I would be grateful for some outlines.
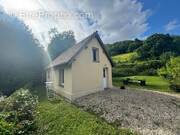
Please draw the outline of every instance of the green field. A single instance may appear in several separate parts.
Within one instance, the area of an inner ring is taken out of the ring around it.
[[[131,52],[133,53],[128,53],[117,55],[112,57],[113,61],[117,63],[120,62],[127,62],[131,60],[132,58],[137,56],[137,53],[135,52]]]
[[[39,95],[41,95],[41,100],[38,107],[38,112],[39,112],[37,117],[38,129],[39,127],[38,134],[41,135],[135,135],[130,130],[126,129],[122,129],[118,128],[112,124],[109,124],[97,116],[84,111],[74,105],[71,104],[65,101],[61,98],[60,99],[60,100],[48,102],[42,95],[37,93]]]
[[[128,78],[140,80],[146,80],[146,86],[141,86],[138,84],[132,84],[126,85],[130,87],[141,88],[146,88],[152,90],[156,90],[166,92],[171,92],[173,91],[169,89],[169,85],[170,85],[168,81],[161,77],[157,76],[131,76],[129,77],[119,77],[113,78],[113,83],[114,85],[119,87],[119,86],[123,85],[122,82],[123,79]]]

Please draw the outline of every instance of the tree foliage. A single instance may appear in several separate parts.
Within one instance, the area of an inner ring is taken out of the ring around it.
[[[20,89],[16,91],[15,91],[12,95],[0,102],[0,134],[5,135],[29,135],[36,134],[37,127],[35,119],[36,115],[36,109],[38,102],[37,97],[32,95],[29,91],[30,90]]]
[[[171,88],[172,88],[178,91],[179,93],[180,91],[180,55],[179,57],[175,57],[170,59],[170,61],[165,65],[167,66],[163,67],[161,69],[160,68],[158,72],[160,73],[158,74],[167,78],[171,81]]]
[[[173,36],[173,42],[175,46],[175,52],[179,57],[180,53],[180,36]]]
[[[176,89],[180,89],[180,79],[179,75],[180,71],[180,63],[179,59],[180,53],[180,36],[176,36],[167,34],[153,34],[143,41],[138,40],[132,41],[124,41],[115,43],[108,46],[110,55],[116,55],[120,58],[118,59],[123,59],[120,54],[126,55],[130,53],[126,53],[128,52],[136,52],[137,56],[132,60],[127,61],[123,62],[123,60],[119,60],[118,62],[115,61],[117,66],[113,68],[113,76],[118,77],[126,76],[139,75],[157,75],[157,73],[162,76],[169,79],[171,82],[171,88]],[[125,53],[127,54],[122,54]],[[176,57],[178,58],[173,58]]]
[[[168,62],[166,66],[167,72],[167,73],[173,80],[174,81],[180,84],[180,57],[174,57],[176,58],[171,58],[169,62]]]
[[[143,42],[141,40],[137,39],[133,40],[131,40],[116,42],[113,44],[111,44],[107,45],[108,50],[111,56],[115,56],[116,55],[125,53],[130,52],[132,52],[141,46]]]
[[[168,34],[153,34],[143,41],[136,39],[134,41],[132,40],[122,41],[107,45],[109,53],[113,56],[116,55],[125,53],[132,52],[136,51],[138,54],[138,59],[140,60],[144,60],[151,59],[149,60],[156,59],[165,59],[165,56],[168,60],[171,56],[175,56],[180,55],[180,36],[172,36]]]
[[[76,41],[75,40],[74,33],[71,31],[66,31],[62,33],[58,33],[56,29],[52,29],[49,33],[49,34],[52,38],[51,42],[48,47],[48,51],[50,56],[52,60],[54,59],[63,52],[69,48],[73,45],[74,45]]]
[[[9,16],[5,14],[1,14],[0,17],[1,19],[5,18],[6,19],[0,21],[0,75],[0,91],[4,94],[8,95],[12,93],[15,89],[22,87],[27,84],[36,85],[42,83],[43,63],[43,56],[44,52],[37,41],[33,36],[30,30],[21,22],[17,19]]]
[[[170,52],[171,51],[173,52],[175,49],[175,47],[173,43],[173,39],[170,35],[166,34],[168,35],[160,34],[155,34],[149,37],[144,41],[143,46],[142,46],[138,49],[138,53],[142,59],[152,58],[156,58],[158,57],[162,54],[166,52]]]

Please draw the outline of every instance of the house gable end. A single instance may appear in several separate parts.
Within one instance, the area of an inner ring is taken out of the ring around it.
[[[113,67],[113,63],[110,56],[109,55],[105,47],[105,46],[102,41],[97,32],[96,32],[93,37],[88,40],[88,43],[83,46],[82,47],[78,52],[79,53],[77,53],[73,56],[69,62],[70,65],[74,60],[75,58],[76,60],[77,56],[79,56],[80,53],[90,45],[92,40],[95,39],[97,40],[98,44],[101,48],[105,55],[109,61],[112,67]]]

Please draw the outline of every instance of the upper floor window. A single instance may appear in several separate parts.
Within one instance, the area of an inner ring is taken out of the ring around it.
[[[64,69],[60,69],[59,72],[59,84],[60,86],[64,86]]]
[[[95,62],[99,62],[99,49],[97,48],[92,48],[93,60]]]

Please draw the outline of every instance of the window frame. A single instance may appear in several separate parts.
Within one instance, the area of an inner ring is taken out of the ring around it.
[[[100,48],[93,47],[92,50],[92,56],[93,62],[95,62],[99,63],[100,62],[99,49]]]
[[[51,79],[51,77],[50,70],[47,70],[47,81],[50,81]]]
[[[64,87],[64,69],[59,69],[59,86]]]
[[[106,78],[106,70],[107,69],[103,68],[103,78]]]

